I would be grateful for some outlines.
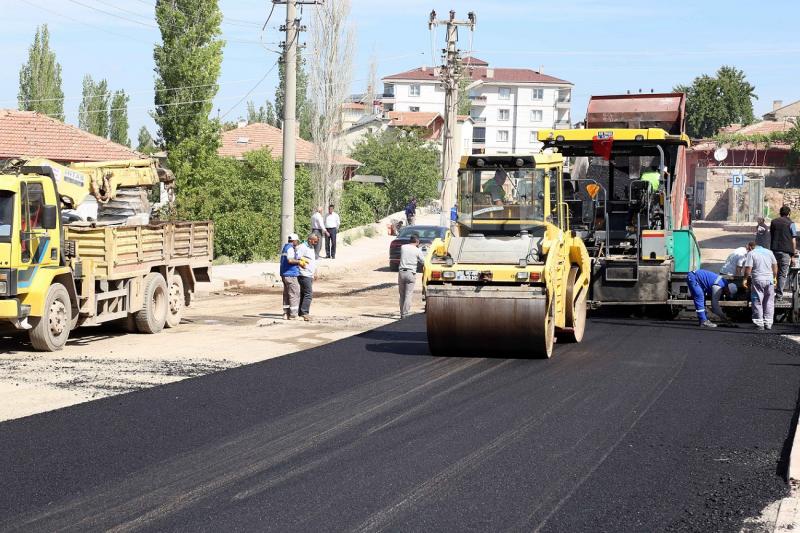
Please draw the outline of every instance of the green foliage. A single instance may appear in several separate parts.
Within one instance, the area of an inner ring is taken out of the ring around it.
[[[207,121],[201,129],[197,130],[195,135],[172,145],[168,152],[168,167],[175,173],[178,195],[184,190],[188,190],[197,186],[210,162],[217,158],[217,152],[219,145],[219,124],[215,121]]]
[[[401,209],[412,196],[422,202],[435,198],[437,194],[437,182],[440,176],[439,153],[432,144],[418,136],[414,131],[394,130],[385,131],[377,135],[368,135],[354,147],[351,157],[363,163],[358,172],[364,174],[384,176],[389,210],[394,211]]]
[[[788,131],[786,140],[790,145],[790,152],[788,156],[788,163],[790,167],[796,168],[800,168],[800,119],[794,119],[794,125],[792,129]]]
[[[178,193],[178,213],[181,218],[213,220],[217,228],[215,236],[215,253],[228,256],[237,262],[277,256],[280,250],[280,206],[281,162],[273,159],[266,149],[246,153],[244,161],[205,155],[204,164],[198,168],[189,185],[184,184]],[[295,231],[302,235],[310,230],[311,192],[309,172],[300,167],[296,174]]]
[[[217,93],[224,41],[219,38],[222,16],[217,0],[158,0],[155,7],[156,19],[161,33],[162,43],[155,46],[154,53],[156,78],[155,83],[155,118],[163,145],[170,152],[183,143],[199,137],[207,137],[211,122],[208,118],[213,106],[212,100]],[[193,151],[183,148],[187,152]]]
[[[345,182],[340,204],[340,211],[342,215],[342,230],[373,223],[389,214],[389,200],[385,188],[375,185],[350,182]]]
[[[275,109],[272,103],[268,100],[266,100],[265,105],[256,109],[255,104],[251,101],[247,101],[247,120],[248,124],[257,123],[265,123],[273,126],[278,127],[278,123],[276,119]]]
[[[62,90],[61,67],[56,60],[55,53],[49,49],[49,32],[46,24],[37,28],[33,44],[29,49],[28,61],[20,68],[18,99],[19,109],[27,111],[36,111],[63,121],[64,117],[63,105],[64,95]]]
[[[89,74],[86,74],[83,79],[83,86],[82,99],[79,109],[79,127],[84,130],[95,135],[106,138],[109,132],[109,100],[108,85],[105,79],[95,82]]]
[[[306,140],[311,140],[311,133],[313,116],[311,106],[308,101],[307,93],[308,91],[308,75],[304,67],[304,62],[300,49],[298,49],[296,59],[297,59],[296,78],[296,115],[299,126],[299,133],[300,137]],[[278,127],[279,120],[281,123],[284,115],[285,73],[285,66],[282,61],[279,65],[279,82],[276,88],[275,97],[275,101],[273,111],[274,115],[273,122],[267,122],[274,126]],[[272,106],[267,100],[267,109]]]
[[[462,115],[470,115],[472,103],[469,97],[469,92],[466,87],[472,82],[471,78],[464,76],[459,81],[459,85],[457,107],[457,114]]]
[[[111,101],[111,106],[109,114],[109,138],[114,142],[130,147],[130,139],[128,135],[128,131],[129,127],[127,106],[129,101],[129,96],[122,90],[118,90],[114,92]]]
[[[722,66],[714,76],[703,75],[695,78],[691,86],[679,85],[672,90],[686,93],[687,97],[686,110],[688,135],[695,138],[707,138],[716,134],[720,128],[734,123],[749,124],[754,121],[752,98],[756,98],[755,87],[748,82],[743,71],[729,66]]]
[[[138,136],[138,143],[136,149],[138,151],[145,154],[150,154],[155,153],[156,149],[154,141],[151,135],[145,126],[142,126],[139,131]]]

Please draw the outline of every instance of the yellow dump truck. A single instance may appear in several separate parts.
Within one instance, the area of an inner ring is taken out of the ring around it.
[[[535,155],[469,156],[462,159],[458,179],[456,232],[432,243],[425,265],[424,286],[426,301],[428,345],[433,355],[506,355],[550,357],[556,336],[564,342],[580,342],[584,334],[587,298],[591,271],[589,255],[581,239],[569,230],[569,212],[563,200],[562,180],[563,156],[558,153],[543,153]]]
[[[59,350],[65,345],[71,330],[79,326],[118,321],[129,330],[152,334],[179,324],[184,309],[192,300],[196,282],[209,280],[213,249],[213,225],[209,222],[176,222],[127,224],[117,218],[113,224],[104,219],[106,208],[132,192],[132,197],[141,197],[145,189],[172,183],[172,175],[149,160],[120,161],[63,166],[47,160],[22,159],[5,165],[0,173],[0,326],[27,331],[34,348],[43,351]],[[88,196],[99,206],[96,220],[84,221],[70,215]],[[138,199],[131,211],[150,210]],[[118,204],[113,211],[121,212]],[[134,215],[131,220],[142,221]]]

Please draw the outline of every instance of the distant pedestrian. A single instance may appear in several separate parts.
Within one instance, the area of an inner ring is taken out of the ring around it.
[[[744,262],[749,250],[744,246],[735,249],[727,258],[725,263],[721,269],[720,274],[731,276],[741,276],[743,271]]]
[[[313,296],[313,281],[316,277],[316,265],[315,248],[318,243],[319,238],[316,234],[311,233],[305,242],[300,245],[297,249],[297,257],[305,262],[300,266],[298,279],[300,291],[299,310],[299,316],[306,321],[310,321],[310,307]]]
[[[408,226],[414,225],[415,221],[417,203],[416,198],[412,198],[408,203],[405,208],[405,213]]]
[[[324,219],[322,213],[322,207],[317,207],[311,218],[311,227],[312,233],[316,234],[319,238],[315,247],[315,259],[320,259],[321,242],[325,229]]]
[[[332,203],[328,208],[328,213],[325,219],[325,244],[326,258],[335,259],[336,253],[336,242],[338,231],[340,224],[340,217],[334,210],[334,206]]]
[[[457,234],[457,221],[458,219],[457,204],[454,204],[450,211],[450,229],[452,234],[455,235]]]
[[[757,328],[770,330],[773,324],[775,291],[774,286],[777,282],[778,264],[775,255],[769,250],[751,241],[747,247],[749,251],[744,263],[745,284],[749,283],[751,290],[752,319]]]
[[[710,296],[712,300],[712,309],[715,314],[724,318],[725,316],[721,309],[719,302],[723,294],[732,297],[737,293],[737,285],[724,279],[723,276],[708,270],[699,269],[687,274],[687,282],[690,294],[692,295],[698,320],[700,326],[713,328],[718,326],[709,320],[706,312],[705,303],[706,297]]]
[[[796,240],[797,234],[797,228],[795,224],[789,217],[791,211],[789,207],[784,205],[779,210],[780,217],[772,220],[769,229],[771,243],[770,248],[776,258],[778,265],[778,271],[776,291],[776,297],[780,300],[783,296],[784,286],[787,278],[791,262],[791,258],[797,254]]]
[[[425,259],[425,255],[419,248],[419,239],[418,235],[414,234],[409,239],[410,242],[401,246],[398,279],[398,283],[400,298],[400,304],[401,318],[407,317],[410,313],[416,277],[416,273],[419,265],[424,264]]]
[[[757,226],[755,232],[755,243],[760,246],[769,249],[771,245],[770,238],[769,226],[767,226],[764,217],[757,217]]]
[[[280,274],[283,285],[283,318],[288,320],[298,318],[300,298],[300,287],[298,279],[301,261],[297,255],[297,247],[299,243],[299,237],[295,234],[290,234],[288,238],[288,242],[284,245],[281,252],[280,267]]]

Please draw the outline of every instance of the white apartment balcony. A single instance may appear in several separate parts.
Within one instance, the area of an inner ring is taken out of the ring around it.
[[[571,125],[569,121],[567,120],[557,120],[554,125],[554,129],[558,130],[559,129],[570,129]]]
[[[470,116],[474,123],[478,124],[480,123],[484,123],[486,122],[486,118],[485,117],[477,116]]]
[[[473,147],[485,147],[486,142],[486,138],[484,137],[473,137],[472,142]]]
[[[558,95],[556,99],[556,108],[569,108],[571,104],[571,92],[567,91],[559,91]]]
[[[473,107],[479,107],[485,106],[487,101],[487,97],[484,95],[469,95],[468,97],[471,101]]]

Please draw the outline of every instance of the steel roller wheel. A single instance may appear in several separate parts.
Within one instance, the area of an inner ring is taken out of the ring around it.
[[[568,278],[566,299],[565,322],[566,327],[558,333],[558,341],[568,343],[580,343],[584,335],[587,311],[586,296],[587,291],[583,291],[576,301],[575,296],[575,284],[578,273],[578,269],[574,267],[570,271]]]
[[[431,353],[437,356],[468,356],[483,357],[502,356],[525,357],[551,357],[553,348],[555,328],[552,305],[545,296],[528,297],[506,294],[491,287],[483,287],[470,292],[455,293],[450,295],[429,288],[426,302],[427,308],[426,314],[428,342]]]
[[[174,274],[169,277],[168,298],[168,306],[165,327],[170,328],[176,327],[180,324],[185,307],[184,292],[184,287],[182,279],[179,274]]]
[[[45,299],[43,316],[34,320],[33,326],[28,335],[35,350],[42,351],[54,351],[61,350],[68,339],[72,323],[72,311],[70,298],[67,289],[61,283],[54,283],[49,288]]]

